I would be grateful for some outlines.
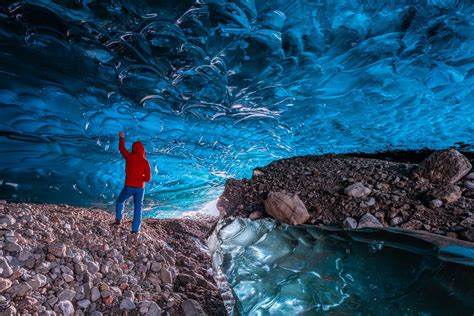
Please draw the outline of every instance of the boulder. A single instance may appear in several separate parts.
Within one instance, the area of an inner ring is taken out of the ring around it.
[[[343,228],[348,229],[353,229],[357,228],[357,222],[354,218],[350,217],[347,217],[343,222]]]
[[[286,194],[282,192],[271,192],[268,197],[264,202],[265,207],[265,211],[274,218],[279,221],[287,224],[294,225],[302,224],[308,220],[310,216],[303,202],[299,198],[296,194],[290,195]]]
[[[435,152],[419,164],[418,168],[416,169],[416,173],[434,183],[455,183],[468,174],[472,167],[468,159],[463,155],[453,148],[449,150]]]
[[[361,197],[369,195],[371,192],[371,190],[363,185],[361,182],[357,182],[357,183],[352,184],[347,187],[344,189],[344,193],[350,196],[358,198]]]
[[[364,228],[368,227],[372,228],[383,227],[383,224],[373,215],[369,213],[364,214],[359,221],[357,228]]]
[[[462,196],[462,192],[460,188],[457,186],[450,184],[448,184],[444,186],[444,187],[431,190],[430,192],[430,196],[434,199],[440,200],[444,203],[451,203],[456,201]]]

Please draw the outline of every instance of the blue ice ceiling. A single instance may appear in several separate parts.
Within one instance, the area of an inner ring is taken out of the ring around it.
[[[170,216],[180,211],[194,209],[217,196],[226,178],[248,176],[252,168],[277,158],[314,153],[363,151],[370,152],[391,149],[443,148],[460,143],[474,145],[474,7],[470,1],[251,1],[135,1],[47,0],[18,2],[3,0],[0,5],[0,198],[94,205],[111,204],[123,185],[123,163],[117,150],[117,131],[125,130],[127,143],[137,140],[144,142],[155,174],[148,190],[147,206]]]

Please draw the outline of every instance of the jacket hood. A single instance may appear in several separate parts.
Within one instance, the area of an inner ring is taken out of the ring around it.
[[[143,157],[146,158],[146,154],[145,149],[142,143],[138,141],[136,142],[134,142],[132,146],[132,153],[134,153],[138,154]]]

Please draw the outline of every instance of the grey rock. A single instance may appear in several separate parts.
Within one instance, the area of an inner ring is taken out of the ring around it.
[[[154,261],[153,261],[150,268],[152,272],[159,272],[161,269],[161,263]]]
[[[97,262],[91,261],[85,261],[88,271],[93,275],[99,271],[99,264]]]
[[[204,312],[202,308],[198,302],[194,300],[190,299],[185,301],[180,305],[185,316],[197,316],[204,315]]]
[[[27,282],[34,290],[36,290],[46,285],[47,281],[47,277],[45,275],[41,274],[38,274],[34,276]]]
[[[8,226],[13,225],[16,223],[16,219],[13,216],[9,215],[4,215],[0,217],[0,225],[2,224],[6,224]]]
[[[345,188],[344,192],[346,195],[358,198],[369,195],[371,193],[371,189],[368,188],[364,186],[361,182],[357,182],[357,183],[352,184]]]
[[[152,302],[149,307],[148,310],[145,315],[148,316],[161,316],[161,310],[159,306],[154,302]]]
[[[430,201],[429,204],[431,208],[438,208],[442,206],[443,204],[444,203],[440,200],[438,199],[434,199]]]
[[[357,228],[357,222],[354,218],[350,217],[346,217],[344,221],[343,222],[343,228],[349,229],[353,229]]]
[[[374,228],[383,227],[382,223],[373,215],[369,213],[364,214],[359,221],[357,229],[358,228],[367,228],[365,227]]]
[[[172,275],[168,268],[164,267],[162,267],[161,270],[161,279],[164,284],[173,284],[173,280]]]
[[[291,195],[281,192],[270,192],[267,198],[264,202],[265,208],[266,213],[267,213],[277,220],[284,223],[292,225],[297,225],[302,224],[308,220],[310,216],[303,202],[299,198],[296,194]]]
[[[18,256],[18,260],[22,262],[29,260],[34,258],[34,256],[31,252],[26,250],[23,250],[19,252]]]
[[[17,242],[10,241],[7,241],[5,244],[5,245],[4,249],[9,252],[19,252],[23,249],[22,248]]]
[[[35,268],[36,272],[45,274],[48,273],[51,267],[51,263],[48,261],[43,261],[45,262],[38,263]]]
[[[14,316],[18,315],[17,312],[16,308],[12,305],[11,305],[6,308],[6,309],[2,311],[1,315],[4,316]]]
[[[466,228],[474,227],[474,216],[471,216],[467,218],[460,222],[460,225]]]
[[[470,190],[474,190],[474,181],[465,181],[464,184],[465,187]]]
[[[56,305],[59,311],[61,311],[63,316],[71,316],[74,314],[75,310],[71,302],[67,300],[61,300],[63,301],[59,301],[57,305]]]
[[[93,287],[91,290],[91,300],[94,302],[98,300],[101,296],[101,294],[98,288],[97,287]]]
[[[390,226],[397,226],[403,222],[403,219],[400,217],[395,217],[391,219],[390,222]]]
[[[454,149],[436,152],[431,155],[420,163],[416,171],[421,177],[428,179],[432,182],[439,183],[455,183],[468,174],[472,167],[468,159],[463,155]]]
[[[74,290],[68,289],[66,289],[62,291],[58,294],[58,299],[61,301],[70,301],[75,298],[76,293]]]
[[[29,284],[25,283],[20,283],[14,286],[8,291],[18,296],[24,296],[28,295],[32,292],[32,288]]]
[[[465,179],[470,180],[474,180],[474,172],[472,172],[468,174],[465,176]]]
[[[1,257],[0,255],[0,272],[1,270],[0,276],[4,277],[8,277],[12,275],[13,273],[13,271],[5,257]]]
[[[131,310],[135,309],[136,307],[135,303],[129,298],[128,299],[127,297],[123,299],[120,304],[120,309]]]
[[[91,301],[86,299],[87,300],[82,300],[77,302],[77,306],[82,309],[86,309],[91,305]]]

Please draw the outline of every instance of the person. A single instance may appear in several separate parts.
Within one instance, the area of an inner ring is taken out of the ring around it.
[[[119,134],[119,151],[126,162],[126,166],[125,170],[126,174],[124,186],[116,201],[116,219],[115,223],[119,226],[122,222],[124,205],[126,200],[133,196],[134,200],[134,211],[132,227],[132,233],[139,233],[141,224],[143,197],[144,199],[145,182],[149,182],[151,179],[150,165],[146,158],[145,148],[141,142],[134,142],[132,146],[132,151],[131,153],[126,149],[125,144],[124,135],[122,131]]]

